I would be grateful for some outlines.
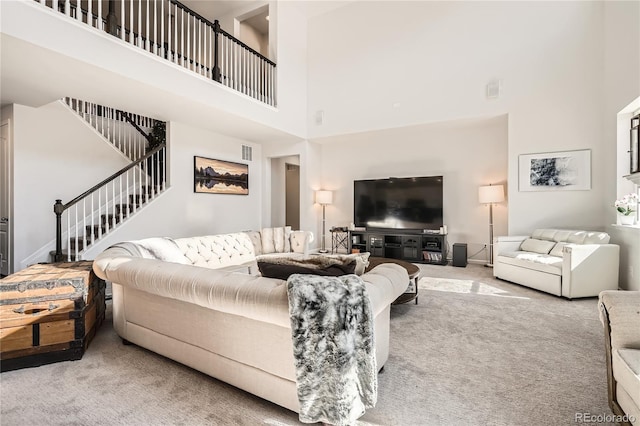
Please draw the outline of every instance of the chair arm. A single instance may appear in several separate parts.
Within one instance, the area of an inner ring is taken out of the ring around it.
[[[610,290],[599,293],[599,303],[600,319],[604,326],[610,325],[611,345],[613,349],[626,348],[640,349],[640,291],[621,291]]]
[[[500,237],[495,237],[493,242],[495,255],[496,256],[500,255],[501,252],[517,251],[522,243],[525,239],[529,238],[529,236],[498,236]]]
[[[603,290],[618,290],[619,260],[619,246],[614,244],[566,244],[563,249],[562,282],[562,296],[569,298],[596,296]]]

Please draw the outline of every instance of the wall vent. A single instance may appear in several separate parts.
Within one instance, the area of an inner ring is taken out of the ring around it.
[[[242,159],[248,161],[252,161],[252,146],[242,145]]]

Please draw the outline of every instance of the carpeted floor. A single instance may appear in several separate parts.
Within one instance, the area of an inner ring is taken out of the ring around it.
[[[569,301],[492,278],[490,269],[476,264],[462,268],[423,265],[418,306],[412,303],[392,307],[390,358],[379,378],[378,405],[359,420],[359,425],[573,425],[577,413],[610,414],[606,399],[606,373],[602,327],[598,319],[596,298]],[[0,422],[3,426],[14,425],[298,425],[296,414],[136,346],[123,346],[113,330],[109,316],[81,360],[4,373],[0,375]]]

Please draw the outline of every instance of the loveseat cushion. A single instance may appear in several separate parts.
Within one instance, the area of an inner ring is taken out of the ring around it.
[[[498,257],[498,261],[507,264],[540,271],[556,275],[562,275],[562,269],[563,259],[560,257],[552,256],[545,254],[521,251],[515,251],[511,252],[501,252]]]
[[[531,238],[559,242],[565,242],[577,244],[605,244],[609,243],[610,237],[606,232],[593,231],[575,230],[549,229],[536,229],[531,233]]]
[[[557,242],[549,253],[549,255],[559,257],[563,257],[563,251],[564,247],[568,244],[565,242]]]
[[[577,231],[568,236],[567,242],[577,244],[608,244],[610,240],[610,236],[606,233],[602,232]]]
[[[551,241],[558,242],[566,242],[570,235],[578,231],[571,230],[549,229],[536,229],[531,233],[531,238]]]
[[[543,240],[531,238],[526,238],[521,244],[520,249],[521,251],[537,253],[542,254],[549,254],[549,253],[556,243],[552,241]]]
[[[339,276],[349,274],[354,274],[356,266],[356,259],[343,260],[324,256],[315,256],[303,259],[295,259],[288,256],[284,257],[261,257],[258,261],[258,267],[263,277],[274,278],[285,280],[292,274],[309,274],[325,276]]]

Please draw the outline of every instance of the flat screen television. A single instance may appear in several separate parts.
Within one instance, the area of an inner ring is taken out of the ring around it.
[[[423,230],[425,229],[436,230],[443,226],[443,176],[430,176],[428,177],[395,178],[354,181],[354,224],[359,227],[388,229]]]

